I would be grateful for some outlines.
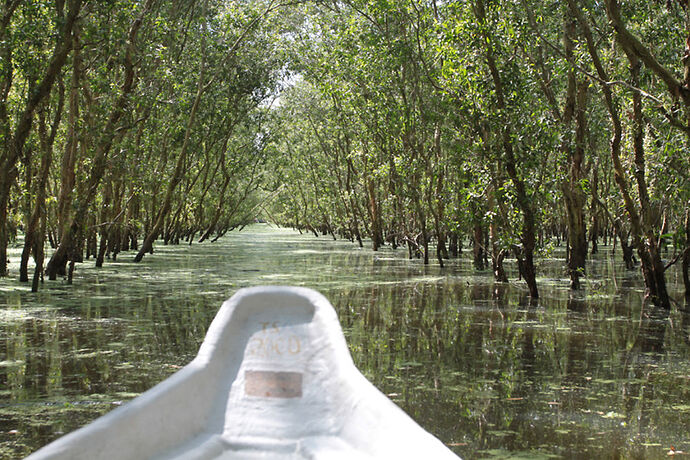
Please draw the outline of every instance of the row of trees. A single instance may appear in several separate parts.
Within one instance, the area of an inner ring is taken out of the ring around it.
[[[29,263],[32,255],[35,263],[32,289],[36,291],[43,276],[46,240],[53,249],[44,271],[52,279],[64,274],[71,280],[75,263],[94,256],[97,265],[125,250],[137,250],[136,262],[153,250],[153,242],[159,238],[170,241],[216,238],[230,229],[252,220],[261,204],[256,192],[261,183],[262,168],[272,148],[269,129],[270,105],[284,71],[277,11],[281,6],[274,0],[248,2],[211,0],[163,0],[129,1],[50,0],[41,1],[3,0],[0,10],[0,277],[8,274],[7,247],[20,232],[25,236],[19,276],[21,281],[29,281]]]
[[[31,2],[3,0],[0,15],[0,275],[7,275],[7,246],[20,232],[25,235],[19,278],[28,282],[30,258],[34,258],[33,290],[37,289],[45,267],[48,277],[71,276],[76,263],[93,255],[97,265],[125,250],[137,250],[136,262],[152,251],[154,241],[172,242],[213,239],[263,213],[277,222],[358,240],[369,237],[375,250],[383,244],[403,245],[429,263],[433,249],[439,264],[458,253],[469,236],[477,269],[490,265],[497,280],[506,281],[503,260],[514,256],[532,297],[539,297],[534,259],[554,238],[567,240],[567,266],[572,288],[579,289],[589,251],[596,252],[599,240],[616,241],[630,269],[638,258],[652,302],[670,308],[664,272],[674,263],[681,263],[686,290],[690,293],[690,153],[690,21],[686,2],[554,1],[323,0],[313,1],[127,0],[50,0]],[[46,240],[53,249],[45,265]]]
[[[273,158],[287,180],[274,207],[275,219],[309,231],[344,235],[354,240],[370,237],[375,251],[383,243],[407,245],[411,257],[416,253],[428,263],[433,240],[438,264],[458,252],[465,236],[470,237],[475,265],[480,270],[489,262],[497,280],[505,281],[504,258],[514,256],[532,297],[539,297],[534,258],[554,237],[567,240],[567,266],[572,288],[579,289],[589,251],[597,252],[599,239],[617,242],[630,269],[639,260],[649,296],[656,305],[671,308],[664,272],[675,262],[681,263],[686,292],[690,292],[690,149],[690,14],[686,2],[606,1],[573,0],[540,2],[524,0],[514,2],[410,0],[390,1],[343,0],[303,6],[306,19],[298,33],[290,37],[291,60],[301,77],[282,98],[278,112],[284,130],[278,148],[284,155]]]

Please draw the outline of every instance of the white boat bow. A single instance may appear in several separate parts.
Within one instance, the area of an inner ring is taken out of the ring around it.
[[[196,358],[181,370],[143,394],[86,426],[51,443],[29,456],[29,460],[58,459],[83,460],[118,459],[328,459],[458,459],[456,455],[437,439],[423,429],[367,380],[356,368],[350,355],[334,309],[325,297],[313,290],[293,287],[257,287],[242,289],[224,303],[210,326]]]

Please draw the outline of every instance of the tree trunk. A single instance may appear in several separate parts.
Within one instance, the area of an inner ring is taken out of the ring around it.
[[[7,220],[9,196],[11,189],[11,184],[14,179],[11,171],[0,171],[0,277],[8,276],[8,268],[7,266],[9,262],[7,251],[7,247],[9,240],[9,232]]]
[[[42,209],[39,226],[35,234],[35,239],[33,247],[34,253],[35,267],[32,282],[31,292],[38,292],[39,281],[43,281],[44,243],[45,245],[46,215],[45,209]]]
[[[499,249],[497,243],[494,238],[494,236],[496,233],[496,226],[493,222],[490,225],[490,230],[492,234],[492,270],[494,274],[494,281],[506,283],[509,281],[504,268],[503,263],[507,252],[503,249]]]
[[[11,123],[8,114],[8,103],[14,77],[13,49],[12,45],[14,41],[10,39],[9,32],[12,18],[20,2],[16,1],[11,3],[7,1],[2,10],[2,19],[0,23],[0,114],[0,277],[7,276],[7,245],[8,241],[7,226],[7,210],[9,199],[9,191],[12,185],[12,181],[10,175],[14,168],[14,163],[10,164],[9,153],[9,142],[11,138]]]
[[[633,237],[640,258],[648,292],[655,306],[670,310],[671,306],[665,279],[665,267],[660,254],[656,233],[653,228],[652,206],[648,191],[645,174],[644,141],[644,122],[642,110],[642,95],[636,90],[633,94],[633,143],[635,170],[634,174],[637,184],[640,207],[641,227],[642,233]],[[634,87],[639,87],[639,80],[641,64],[635,55],[626,53],[631,65],[631,82]]]
[[[504,164],[509,177],[514,186],[518,205],[522,213],[523,221],[521,239],[522,245],[520,249],[521,257],[519,261],[522,268],[522,273],[528,286],[531,297],[535,299],[539,297],[533,255],[536,244],[535,221],[534,213],[522,179],[518,173],[514,150],[511,123],[503,118],[501,137],[504,153]],[[477,0],[474,12],[483,30],[483,34],[487,44],[484,49],[488,68],[495,87],[497,108],[500,114],[505,114],[507,108],[504,97],[503,84],[495,59],[492,38],[488,32],[488,26],[484,4],[484,0]]]
[[[32,252],[33,240],[32,228],[31,201],[31,193],[27,193],[25,198],[27,202],[24,203],[25,225],[25,236],[22,253],[20,258],[19,279],[20,282],[28,282],[28,262]],[[27,149],[25,156],[23,160],[25,163],[25,186],[27,190],[32,191],[32,177],[34,170],[32,163],[32,149]]]
[[[360,211],[358,203],[358,198],[355,187],[353,186],[353,182],[352,176],[356,174],[352,160],[348,154],[346,159],[347,163],[346,186],[349,193],[350,206],[352,210],[353,218],[353,224],[357,241],[360,248],[363,247],[363,243],[359,227],[360,217]],[[349,154],[349,139],[346,139],[346,144]]]
[[[592,247],[591,250],[591,254],[593,255],[598,253],[598,240],[600,232],[600,224],[599,220],[600,213],[598,209],[599,207],[599,201],[598,184],[599,180],[598,171],[598,162],[594,162],[593,169],[591,186],[592,192],[592,198],[590,208],[592,219],[592,223],[590,231],[590,239]]]
[[[429,205],[432,210],[437,238],[437,247],[436,249],[437,257],[440,267],[444,267],[443,259],[448,257],[448,252],[446,246],[446,237],[443,224],[445,220],[445,205],[444,196],[445,166],[443,160],[441,146],[441,129],[439,124],[437,123],[434,130],[434,151],[437,168],[436,177],[436,184],[433,199],[431,199]],[[436,205],[434,207],[434,200]]]
[[[75,49],[73,53],[73,60],[69,102],[69,113],[67,122],[67,140],[61,163],[61,185],[57,205],[58,238],[61,240],[71,221],[72,204],[76,178],[75,170],[79,148],[79,136],[78,127],[80,96],[81,91],[80,84],[80,79],[82,71],[82,63],[79,42],[79,31],[75,27]]]
[[[369,210],[371,225],[371,230],[372,250],[377,251],[383,242],[381,223],[381,218],[379,212],[379,208],[374,183],[371,178],[365,178],[366,182],[367,196],[369,204],[368,210]]]
[[[205,83],[205,77],[206,61],[205,54],[203,54],[200,71],[198,76],[197,91],[187,121],[184,140],[179,154],[177,160],[174,171],[167,188],[166,193],[163,199],[163,203],[159,210],[155,221],[150,231],[145,238],[138,253],[134,258],[134,262],[140,262],[146,253],[153,253],[153,242],[158,238],[170,211],[172,202],[172,198],[182,178],[186,161],[191,138],[191,132],[196,120],[196,116],[202,96],[208,87]],[[202,50],[204,47],[204,43],[202,39]]]
[[[424,265],[429,265],[429,240],[427,227],[426,220],[426,216],[422,207],[418,194],[415,194],[415,207],[417,218],[419,222],[419,227],[421,232],[417,240],[417,250],[419,251],[420,244],[418,239],[421,238],[421,246],[423,249],[423,257]]]
[[[98,233],[100,234],[99,245],[96,256],[95,265],[98,268],[102,267],[104,262],[106,253],[108,248],[109,232],[108,227],[109,211],[111,206],[112,196],[112,185],[110,181],[107,181],[103,193],[103,201],[99,218],[100,230]]]
[[[453,231],[451,231],[449,237],[449,248],[450,256],[454,258],[458,258],[458,236],[457,232]]]
[[[576,137],[576,144],[574,149],[570,149],[570,161],[569,182],[566,193],[566,207],[568,219],[568,264],[570,279],[570,288],[575,290],[580,288],[580,277],[584,275],[587,252],[586,227],[584,214],[585,198],[581,183],[583,178],[582,169],[586,132],[586,111],[587,85],[584,81],[577,85]]]
[[[120,94],[109,116],[96,148],[90,172],[83,188],[86,192],[76,202],[74,217],[68,229],[48,263],[47,270],[50,280],[56,279],[58,272],[63,269],[69,257],[77,258],[77,247],[81,246],[80,238],[83,238],[84,224],[88,215],[88,210],[97,192],[98,187],[106,170],[108,156],[113,144],[125,134],[126,130],[116,130],[117,126],[127,107],[129,96],[135,85],[135,78],[134,55],[136,38],[145,17],[152,7],[153,0],[147,0],[140,15],[132,23],[129,30],[124,62],[124,77]]]
[[[636,260],[635,262],[633,247],[628,244],[628,239],[627,232],[625,235],[621,232],[619,236],[621,247],[622,256],[626,269],[631,270],[635,269],[636,264]]]
[[[686,238],[685,242],[685,246],[682,258],[682,275],[685,291],[686,298],[690,303],[690,210],[686,210],[684,226],[685,226],[685,234]]]
[[[47,104],[39,113],[38,129],[40,149],[42,153],[40,170],[38,174],[38,182],[35,187],[35,199],[33,209],[30,216],[25,233],[25,244],[20,267],[20,281],[28,282],[28,264],[29,250],[33,253],[36,264],[34,278],[38,275],[42,277],[44,251],[43,248],[45,236],[45,205],[46,187],[52,162],[54,142],[61,119],[64,102],[64,84],[61,78],[58,82],[58,99],[55,111],[55,117],[51,125],[50,133],[47,132],[46,119]],[[33,292],[37,291],[39,285],[32,285]]]
[[[639,197],[639,209],[630,196],[624,170],[619,155],[614,155],[613,161],[615,173],[614,177],[621,190],[627,211],[631,221],[633,242],[640,258],[647,294],[655,305],[666,310],[670,309],[670,299],[666,288],[665,267],[661,259],[653,226],[651,208],[645,175],[644,144],[644,121],[642,111],[642,97],[639,91],[633,91],[633,145],[635,169],[634,173]],[[617,41],[623,49],[630,63],[631,83],[634,88],[639,87],[639,78],[642,62],[656,74],[667,86],[672,96],[680,96],[686,107],[690,106],[690,92],[683,82],[679,82],[668,69],[662,67],[647,48],[625,28],[620,15],[620,6],[617,0],[605,0],[607,14],[615,30]],[[601,78],[603,70],[602,66],[598,71]]]
[[[9,203],[10,190],[17,173],[17,161],[21,158],[26,141],[29,136],[32,127],[34,115],[39,106],[50,93],[54,83],[58,77],[68,55],[72,48],[72,32],[82,5],[82,0],[69,0],[68,12],[64,20],[60,36],[42,79],[31,93],[21,114],[18,119],[14,132],[7,140],[6,147],[1,153],[0,162],[0,276],[7,276],[7,246],[9,237],[7,226],[7,207]],[[58,9],[57,15],[62,16],[63,12]]]
[[[494,280],[503,283],[507,283],[508,279],[503,264],[507,250],[500,248],[498,238],[498,230],[497,215],[494,215],[489,224],[489,228],[491,247],[492,270],[494,275]],[[495,204],[494,189],[492,185],[492,191],[490,189],[488,207],[490,209],[494,209]]]
[[[484,251],[485,249],[483,245],[484,241],[483,228],[480,220],[475,217],[475,221],[473,225],[473,265],[476,270],[484,270]]]

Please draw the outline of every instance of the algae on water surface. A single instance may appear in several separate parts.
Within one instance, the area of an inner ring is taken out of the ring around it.
[[[141,264],[131,263],[127,254],[97,270],[91,260],[79,265],[73,285],[50,281],[35,295],[12,279],[0,279],[0,458],[20,458],[57,437],[79,427],[155,385],[192,360],[220,304],[240,287],[268,284],[302,285],[322,291],[336,307],[356,365],[389,397],[464,458],[665,458],[671,444],[678,450],[690,451],[690,343],[690,308],[680,303],[668,316],[640,322],[642,278],[606,257],[607,250],[590,262],[588,286],[582,293],[570,293],[565,282],[542,283],[540,302],[531,302],[522,283],[494,284],[489,272],[474,272],[470,259],[450,260],[445,269],[406,259],[406,251],[360,249],[353,244],[260,225],[230,234],[214,244],[163,246]],[[564,262],[557,251],[539,266],[544,279],[560,280]],[[679,280],[669,271],[669,286],[677,293]]]

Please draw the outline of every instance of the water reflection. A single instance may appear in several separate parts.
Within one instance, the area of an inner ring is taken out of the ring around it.
[[[452,260],[444,270],[406,259],[406,252],[387,249],[374,253],[351,244],[257,227],[214,244],[161,248],[145,265],[116,262],[99,271],[85,265],[73,287],[54,283],[37,295],[12,289],[13,283],[0,284],[0,457],[18,457],[85,423],[157,383],[191,360],[221,302],[240,287],[261,284],[305,285],[321,290],[337,308],[355,362],[367,377],[423,425],[465,458],[508,458],[517,454],[534,458],[665,458],[670,445],[690,452],[690,315],[687,303],[665,315],[642,309],[641,277],[606,256],[606,247],[589,265],[586,292],[571,294],[560,253],[540,264],[542,300],[532,303],[520,283],[494,284],[489,273],[474,273],[470,259]],[[515,280],[515,267],[506,263],[508,274]]]

